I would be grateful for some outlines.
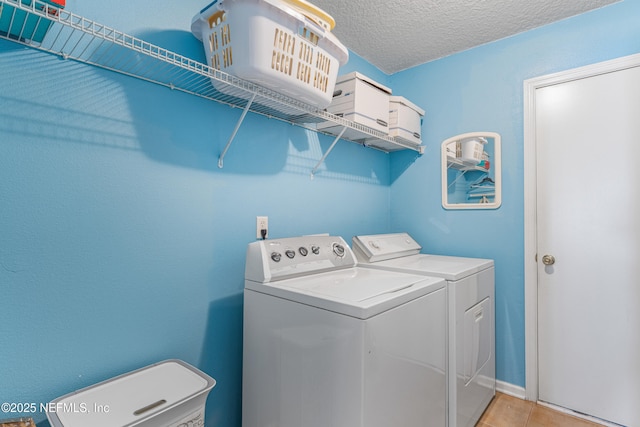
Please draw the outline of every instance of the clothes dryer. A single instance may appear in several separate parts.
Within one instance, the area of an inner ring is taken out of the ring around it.
[[[447,425],[451,427],[473,427],[495,395],[495,373],[494,260],[422,254],[420,245],[406,233],[356,236],[351,241],[360,266],[391,271],[440,277],[447,281],[448,339],[447,375],[448,393]]]
[[[411,427],[444,426],[446,421],[446,288],[444,279],[357,267],[354,253],[340,236],[309,236],[253,242],[248,246],[245,273],[243,363],[243,427]]]

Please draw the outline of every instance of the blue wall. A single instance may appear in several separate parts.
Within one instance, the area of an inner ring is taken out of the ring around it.
[[[48,402],[54,398],[111,377],[168,358],[180,358],[204,370],[218,381],[208,400],[208,426],[239,426],[241,413],[242,301],[245,247],[255,239],[255,216],[268,214],[271,237],[327,232],[348,237],[353,234],[389,231],[389,155],[341,141],[312,181],[309,173],[332,142],[331,138],[258,115],[248,115],[225,159],[225,169],[217,169],[217,159],[242,111],[106,71],[62,59],[0,40],[0,268],[0,402]],[[204,5],[202,0],[164,2],[160,11],[153,0],[103,2],[68,0],[68,10],[203,61],[202,45],[188,31],[192,15]],[[389,78],[355,56],[343,72],[356,68],[379,79]],[[46,415],[39,411],[32,415],[41,426]],[[18,415],[0,413],[0,419]]]
[[[497,379],[519,386],[525,386],[524,297],[524,241],[523,81],[527,79],[640,52],[640,0],[626,0],[620,3],[410,69],[393,75],[390,84],[396,94],[405,96],[426,110],[423,128],[423,138],[426,149],[425,157],[406,170],[406,152],[392,157],[391,216],[393,231],[409,231],[428,252],[493,258],[496,262]],[[449,137],[472,131],[494,131],[502,135],[502,205],[498,210],[478,211],[445,211],[441,205],[440,182],[440,144]]]
[[[268,215],[271,237],[327,232],[345,236],[407,230],[431,252],[496,258],[497,269],[498,379],[524,386],[523,206],[522,83],[524,79],[640,51],[639,0],[628,0],[604,9],[388,76],[354,55],[341,73],[357,70],[381,81],[427,110],[423,131],[427,151],[421,158],[409,151],[389,155],[341,141],[312,181],[308,174],[331,143],[330,138],[260,116],[248,115],[220,170],[215,163],[241,111],[105,71],[31,50],[6,41],[0,42],[0,326],[0,402],[47,402],[57,396],[166,358],[180,358],[206,371],[219,382],[208,399],[208,426],[240,426],[241,333],[244,250],[255,237],[255,215]],[[473,130],[490,130],[503,134],[503,206],[497,211],[445,211],[440,207],[439,143],[448,137]],[[69,10],[199,60],[205,60],[198,43],[188,31],[192,15],[206,3],[199,0],[186,0],[157,9],[153,0],[99,2],[67,0]],[[47,425],[43,412],[31,414],[41,426]]]

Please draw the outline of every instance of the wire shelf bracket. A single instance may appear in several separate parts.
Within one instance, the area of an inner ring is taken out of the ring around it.
[[[218,167],[223,169],[223,164],[224,158],[236,135],[240,127],[256,96],[254,93],[251,98],[246,105],[225,147],[218,160]]]
[[[312,180],[320,166],[325,160],[334,148],[338,141],[340,140],[347,129],[347,126],[344,126],[338,135],[337,135],[327,151],[312,170],[310,176]]]

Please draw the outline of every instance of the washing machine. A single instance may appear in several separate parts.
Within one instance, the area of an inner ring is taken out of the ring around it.
[[[444,426],[446,422],[446,284],[442,278],[357,267],[356,259],[350,247],[341,237],[322,235],[257,241],[248,245],[245,271],[243,345],[243,427],[411,427]]]
[[[360,266],[390,271],[441,277],[447,281],[447,318],[448,340],[447,375],[448,397],[447,425],[451,427],[473,427],[495,395],[495,351],[494,260],[422,254],[420,245],[406,233],[392,234],[356,236],[352,239],[353,250]]]

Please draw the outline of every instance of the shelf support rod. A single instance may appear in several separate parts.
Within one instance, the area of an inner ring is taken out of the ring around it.
[[[219,157],[218,164],[218,168],[223,168],[223,160],[239,129],[257,94],[255,92],[244,108],[242,113],[228,141],[223,151]]]
[[[331,145],[327,151],[322,157],[315,167],[312,169],[311,174],[311,179],[313,179],[315,174],[320,166],[325,160],[330,153],[332,151],[339,140],[343,135],[347,129],[347,126],[344,126],[340,133],[338,134]]]
[[[460,174],[447,186],[447,189],[451,188],[454,184],[466,174],[467,170],[462,170]]]

